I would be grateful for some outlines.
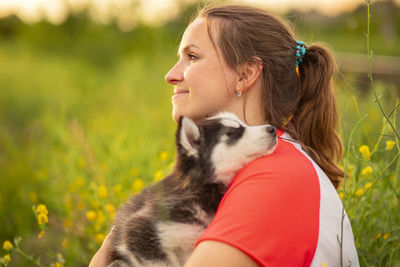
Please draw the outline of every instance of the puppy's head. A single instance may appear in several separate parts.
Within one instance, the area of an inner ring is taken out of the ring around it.
[[[277,145],[276,128],[270,125],[252,126],[248,126],[232,113],[224,112],[216,116],[199,121],[197,124],[187,117],[180,117],[176,138],[178,151],[178,161],[183,172],[194,170],[205,172],[201,174],[212,180],[208,182],[223,183],[228,186],[233,177],[240,168],[247,163],[258,157],[271,154]]]

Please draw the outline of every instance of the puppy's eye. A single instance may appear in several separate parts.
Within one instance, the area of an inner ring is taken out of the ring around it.
[[[245,128],[243,127],[236,128],[234,127],[230,127],[228,128],[227,128],[225,133],[224,135],[226,138],[226,143],[229,145],[231,145],[237,142],[241,138],[244,133]]]
[[[241,132],[241,127],[237,128],[230,127],[227,131],[226,134],[228,137],[233,137],[237,135]]]

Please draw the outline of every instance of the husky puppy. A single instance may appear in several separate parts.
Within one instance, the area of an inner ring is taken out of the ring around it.
[[[235,114],[225,112],[213,117],[199,121],[197,125],[187,117],[181,117],[179,121],[176,136],[177,156],[175,169],[172,174],[155,184],[146,188],[139,194],[130,199],[117,213],[111,237],[111,243],[107,259],[107,266],[158,266],[168,267],[183,266],[195,247],[195,243],[214,216],[218,205],[223,195],[237,171],[242,168],[245,164],[258,157],[272,153],[277,143],[276,130],[272,125],[252,126],[246,126]]]

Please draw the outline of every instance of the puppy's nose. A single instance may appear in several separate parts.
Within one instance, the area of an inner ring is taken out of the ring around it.
[[[266,127],[267,132],[272,135],[275,136],[276,136],[276,127],[269,125]]]

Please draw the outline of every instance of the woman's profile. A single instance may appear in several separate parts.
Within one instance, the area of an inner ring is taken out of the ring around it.
[[[219,205],[216,215],[201,237],[197,241],[195,250],[185,265],[189,267],[210,266],[359,266],[351,225],[335,189],[345,173],[337,165],[342,155],[342,143],[338,133],[338,114],[331,80],[335,67],[334,59],[328,49],[319,44],[307,44],[295,38],[290,26],[281,19],[257,8],[245,5],[224,5],[201,8],[185,30],[178,51],[178,60],[165,77],[166,81],[173,86],[172,117],[177,122],[182,115],[196,121],[223,111],[233,112],[249,125],[271,124],[277,127],[279,139],[274,153],[268,157],[261,157],[244,166],[236,175]],[[104,266],[104,252],[108,244],[107,238],[102,247],[93,258],[90,266]]]

